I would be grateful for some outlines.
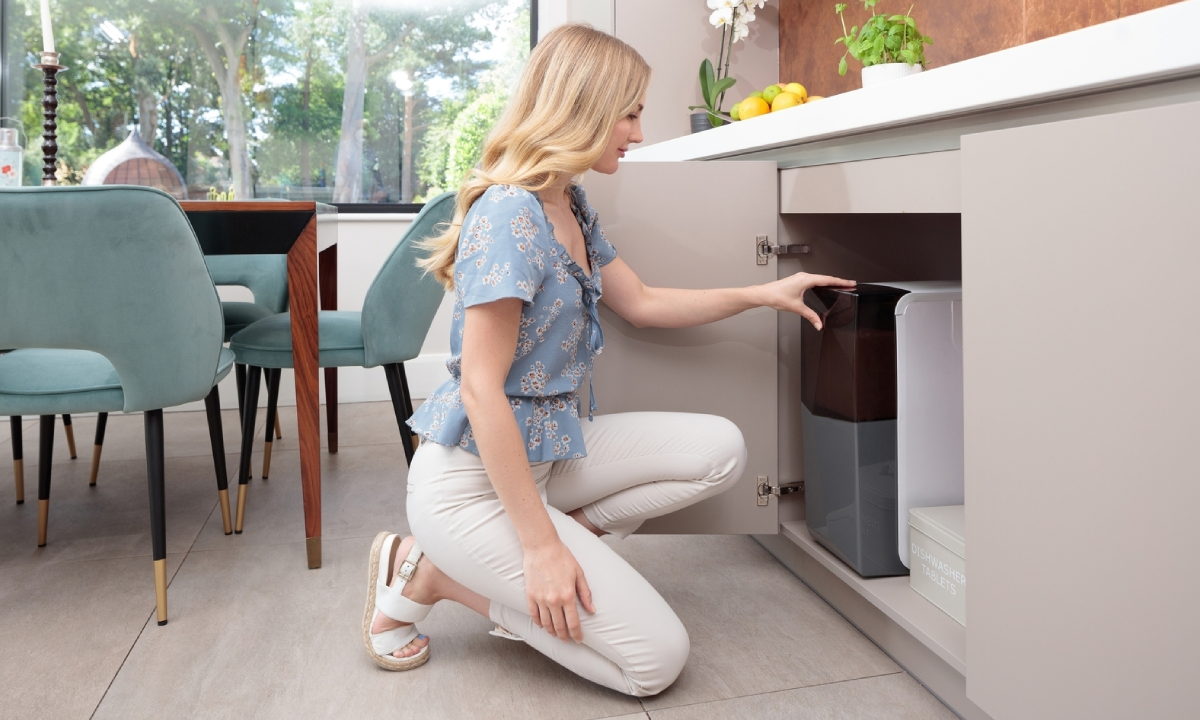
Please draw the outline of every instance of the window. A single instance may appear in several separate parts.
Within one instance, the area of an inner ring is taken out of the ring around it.
[[[172,176],[170,169],[147,171],[157,154],[179,174],[179,182],[188,199],[203,199],[213,192],[232,192],[235,198],[278,198],[373,204],[418,203],[456,185],[477,160],[483,139],[505,105],[530,49],[531,0],[51,0],[54,39],[66,71],[59,75],[58,150],[60,184],[92,183],[113,175],[114,158],[139,157],[141,176]],[[17,116],[29,134],[23,180],[28,186],[41,183],[42,74],[32,67],[42,46],[39,0],[0,0],[0,115]]]

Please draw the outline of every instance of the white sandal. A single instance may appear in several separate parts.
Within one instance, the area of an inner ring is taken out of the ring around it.
[[[376,538],[372,546],[369,566],[367,599],[363,622],[362,635],[365,646],[374,661],[382,668],[394,671],[410,670],[427,662],[430,656],[429,645],[424,646],[417,654],[403,658],[396,658],[391,654],[412,642],[419,635],[415,623],[425,619],[432,607],[418,603],[402,596],[402,591],[415,572],[422,553],[415,542],[399,571],[393,586],[386,585],[402,538],[397,534],[382,532]],[[411,624],[376,634],[370,632],[377,611],[392,619]]]

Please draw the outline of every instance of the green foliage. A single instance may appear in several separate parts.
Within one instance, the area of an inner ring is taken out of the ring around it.
[[[58,138],[61,182],[77,182],[96,158],[122,141],[132,127],[140,126],[143,138],[172,162],[188,182],[190,195],[203,198],[209,187],[228,190],[231,180],[225,109],[212,65],[197,37],[201,31],[213,38],[221,62],[225,59],[219,26],[235,41],[242,30],[249,36],[236,63],[253,179],[259,196],[306,193],[328,201],[334,185],[334,156],[340,138],[347,53],[348,3],[334,0],[57,0],[52,3],[56,44],[69,70],[59,76]],[[367,78],[362,120],[364,199],[398,201],[401,169],[401,143],[405,124],[412,125],[419,196],[427,185],[446,186],[447,169],[469,169],[528,53],[528,9],[512,10],[513,0],[447,0],[437,3],[376,3],[371,7],[370,50],[374,53]],[[3,27],[9,51],[3,62],[11,64],[10,105],[0,115],[17,115],[31,135],[26,148],[24,184],[40,183],[41,72],[30,67],[41,44],[39,0],[9,0]],[[494,28],[508,28],[513,51],[496,61],[481,61],[479,51],[493,40]],[[405,102],[390,75],[402,68],[414,79],[414,117],[405,118]],[[429,87],[453,86],[451,96],[430,96]],[[115,38],[101,28],[107,22],[120,31]],[[439,165],[435,183],[425,167]]]
[[[934,42],[930,37],[921,35],[911,14],[911,6],[906,14],[887,16],[874,12],[860,29],[855,25],[847,31],[843,14],[848,4],[838,2],[834,8],[842,23],[843,35],[835,40],[835,44],[844,44],[846,52],[839,61],[838,73],[844,76],[847,71],[846,54],[860,61],[864,67],[886,63],[925,64],[924,46]],[[873,10],[879,0],[863,0],[864,9]]]
[[[736,79],[727,77],[717,78],[711,61],[706,58],[702,61],[699,72],[701,92],[705,105],[689,106],[689,110],[707,109],[710,123],[713,127],[721,125],[725,122],[720,115],[722,100],[725,92],[736,83]]]

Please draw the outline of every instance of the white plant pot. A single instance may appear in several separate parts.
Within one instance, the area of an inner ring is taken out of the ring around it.
[[[903,63],[883,63],[862,68],[862,84],[864,88],[922,72],[924,68],[918,64],[911,65]]]

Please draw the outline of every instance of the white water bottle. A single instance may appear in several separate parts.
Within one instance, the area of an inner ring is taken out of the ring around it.
[[[24,149],[19,142],[18,130],[14,128],[0,128],[0,187],[14,187],[22,185],[23,171],[23,163]]]

